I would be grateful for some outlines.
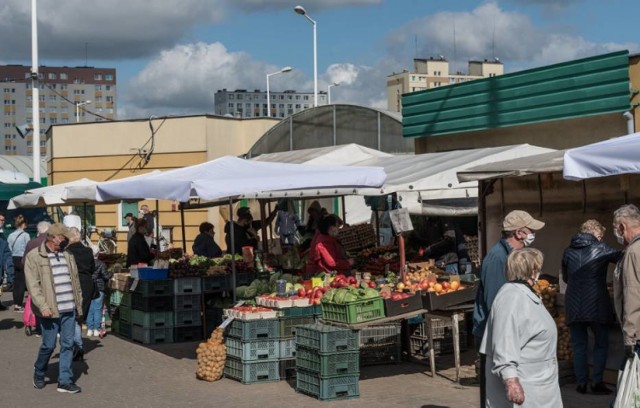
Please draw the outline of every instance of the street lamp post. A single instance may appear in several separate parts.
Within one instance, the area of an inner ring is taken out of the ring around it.
[[[331,104],[331,87],[336,87],[340,85],[340,83],[336,82],[333,83],[328,85],[327,92],[328,105],[329,104]]]
[[[270,98],[270,85],[269,80],[270,76],[276,75],[278,74],[291,72],[292,68],[288,66],[287,65],[285,68],[284,66],[281,70],[266,75],[267,88],[266,89],[267,107],[267,111],[268,117],[271,117]]]
[[[311,19],[308,15],[306,11],[302,6],[299,5],[294,7],[294,11],[308,19],[312,23],[313,27],[313,43],[314,65],[314,107],[318,107],[318,87],[317,64],[317,24],[315,20]]]
[[[39,75],[38,70],[39,65],[38,58],[38,45],[37,22],[37,9],[36,0],[32,0],[31,4],[32,10],[31,16],[32,18],[31,26],[32,32],[32,64],[31,73],[32,95],[32,128],[33,132],[32,139],[33,171],[33,182],[41,183],[40,166],[40,126],[39,103],[39,86],[38,79]]]
[[[79,117],[79,108],[80,106],[84,106],[88,104],[91,104],[91,101],[89,100],[81,102],[75,102],[76,110],[76,123],[78,123],[80,122]]]

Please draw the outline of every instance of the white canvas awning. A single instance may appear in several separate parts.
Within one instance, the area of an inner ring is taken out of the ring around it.
[[[97,200],[102,201],[109,201],[117,199],[164,199],[185,202],[192,198],[198,198],[209,201],[232,198],[267,190],[286,190],[308,188],[339,188],[348,187],[353,188],[382,186],[387,175],[382,168],[375,167],[324,166],[261,162],[226,156],[202,164],[146,175],[105,182],[97,184]]]
[[[64,195],[67,187],[80,187],[95,186],[96,182],[89,179],[84,178],[74,181],[28,190],[24,193],[11,199],[7,208],[10,209],[30,207],[41,207],[57,205],[72,205],[81,204],[87,201],[82,201],[66,200]]]
[[[640,174],[640,132],[580,147],[567,150],[564,155],[564,167],[563,174],[565,179],[572,180],[579,180],[591,178],[633,173]]]
[[[564,151],[562,150],[509,160],[496,162],[483,165],[470,167],[457,173],[458,179],[462,182],[472,182],[491,179],[509,177],[516,177],[534,174],[556,172],[562,171]]]
[[[352,165],[370,159],[386,157],[393,157],[394,155],[366,147],[356,144],[343,145],[288,151],[260,155],[251,159],[257,161],[302,164],[329,165]]]

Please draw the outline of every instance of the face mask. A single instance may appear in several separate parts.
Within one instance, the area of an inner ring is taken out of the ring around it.
[[[614,228],[613,231],[617,241],[620,245],[623,245],[624,243],[624,238],[619,232],[617,228]]]
[[[67,246],[69,242],[68,239],[66,239],[62,241],[61,242],[59,246],[60,247],[60,251],[64,251],[64,250]]]
[[[533,233],[531,233],[527,235],[527,236],[523,241],[523,243],[525,247],[528,247],[534,242],[535,238],[535,234]]]
[[[336,228],[331,228],[329,231],[329,235],[333,237],[337,237],[339,233],[339,230]]]
[[[540,276],[540,272],[537,272],[534,279],[534,282],[537,282],[538,281]]]

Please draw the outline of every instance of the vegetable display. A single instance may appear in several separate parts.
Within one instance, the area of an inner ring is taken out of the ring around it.
[[[197,355],[197,364],[196,377],[201,380],[213,382],[218,380],[222,377],[224,370],[226,358],[226,347],[223,343],[223,338],[224,330],[219,327],[213,331],[209,340],[200,344],[196,351]]]
[[[344,304],[356,301],[381,297],[378,291],[372,288],[366,287],[355,288],[350,286],[341,288],[333,288],[328,290],[321,299],[321,303],[327,303]]]

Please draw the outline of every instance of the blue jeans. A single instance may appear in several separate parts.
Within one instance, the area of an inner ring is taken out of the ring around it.
[[[101,322],[102,316],[102,305],[104,298],[104,292],[100,292],[100,296],[97,298],[92,300],[90,306],[86,322],[88,330],[96,330],[100,329]]]
[[[72,383],[73,381],[73,374],[71,365],[73,354],[73,344],[74,332],[76,323],[75,318],[75,312],[62,313],[59,318],[38,318],[40,324],[42,339],[42,344],[39,350],[38,356],[34,365],[35,373],[38,377],[43,377],[47,374],[49,360],[54,351],[56,346],[57,334],[60,333],[60,347],[58,383],[62,385]]]
[[[587,357],[588,343],[588,328],[590,328],[594,336],[595,343],[593,349],[593,368],[592,383],[598,383],[602,382],[608,351],[608,331],[607,326],[599,323],[591,322],[576,322],[569,325],[572,345],[574,356],[574,369],[578,385],[586,385],[588,382],[588,361]]]
[[[76,350],[81,351],[83,350],[82,332],[81,325],[77,322],[76,322],[74,330],[73,345],[74,345]]]

